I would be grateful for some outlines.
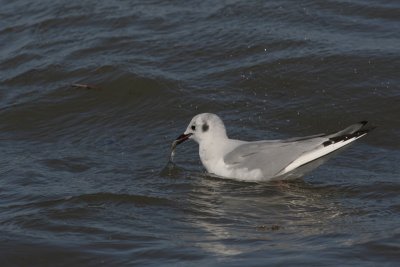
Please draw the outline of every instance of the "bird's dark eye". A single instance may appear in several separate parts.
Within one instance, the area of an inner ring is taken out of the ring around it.
[[[191,129],[195,131],[196,129],[195,125],[193,125],[192,124]]]

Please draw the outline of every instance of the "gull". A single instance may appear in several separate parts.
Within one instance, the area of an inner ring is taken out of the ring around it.
[[[249,181],[280,179],[284,179],[290,177],[304,166],[311,165],[316,161],[326,157],[329,154],[349,144],[367,134],[372,128],[365,127],[368,121],[362,121],[333,134],[320,134],[303,137],[299,137],[283,140],[242,141],[228,138],[223,121],[216,114],[208,113],[197,114],[191,121],[185,132],[176,139],[172,146],[173,154],[176,146],[188,140],[195,140],[199,145],[199,155],[202,163],[208,173],[221,177]],[[299,176],[293,175],[294,178]]]

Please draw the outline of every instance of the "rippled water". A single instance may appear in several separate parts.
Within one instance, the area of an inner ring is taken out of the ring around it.
[[[400,260],[400,141],[400,31],[400,5],[398,1],[333,0],[328,1],[79,1],[22,1],[0,1],[0,136],[1,140],[0,177],[0,257],[2,266],[126,266],[136,265],[255,266],[277,265],[310,266],[375,265],[397,266]],[[178,148],[175,166],[166,166],[171,141],[183,131],[192,117],[199,112],[215,112],[225,120],[230,137],[249,140],[291,137],[338,130],[357,121],[367,119],[379,127],[375,131],[300,180],[290,182],[248,183],[208,176],[200,164],[196,144],[189,143]],[[75,83],[91,85],[89,89],[73,87]]]

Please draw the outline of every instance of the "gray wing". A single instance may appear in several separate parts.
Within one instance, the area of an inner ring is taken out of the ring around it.
[[[306,139],[302,138],[296,139],[299,141],[285,140],[250,142],[240,145],[225,156],[224,159],[225,163],[230,165],[234,168],[246,168],[249,170],[260,169],[264,177],[273,177],[304,153],[315,149],[322,145],[329,138],[319,137],[315,137]]]
[[[306,153],[320,149],[328,148],[327,152],[332,151],[327,147],[333,144],[347,140],[354,140],[365,134],[373,128],[367,128],[363,127],[367,124],[366,120],[352,125],[339,132],[327,135],[321,134],[298,138],[293,138],[285,140],[276,140],[252,142],[248,142],[240,145],[227,154],[224,158],[225,163],[232,166],[234,168],[246,168],[249,170],[260,169],[265,177],[272,177],[281,172],[286,167],[301,156]]]

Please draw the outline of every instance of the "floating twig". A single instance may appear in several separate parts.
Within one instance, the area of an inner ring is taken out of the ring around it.
[[[81,88],[90,90],[94,89],[99,90],[102,88],[93,85],[85,84],[81,84],[75,83],[77,84],[72,84],[72,87]]]

